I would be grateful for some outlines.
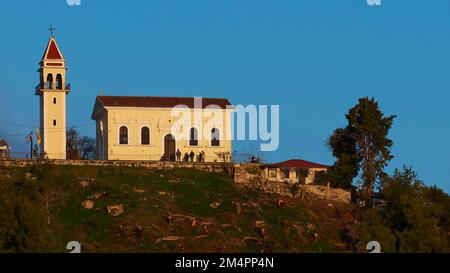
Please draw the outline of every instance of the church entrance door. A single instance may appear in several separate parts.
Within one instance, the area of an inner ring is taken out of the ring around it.
[[[168,160],[173,161],[175,161],[175,152],[176,147],[175,138],[172,134],[168,134],[170,135],[166,135],[164,139],[164,152]]]

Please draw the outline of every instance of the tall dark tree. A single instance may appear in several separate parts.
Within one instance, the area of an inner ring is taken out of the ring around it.
[[[393,157],[391,153],[391,148],[393,144],[392,140],[387,137],[395,116],[391,116],[385,117],[379,108],[378,102],[373,98],[365,98],[359,99],[359,103],[355,107],[351,108],[349,112],[346,116],[348,120],[348,129],[351,133],[351,137],[355,140],[356,150],[360,158],[359,166],[361,171],[362,189],[362,195],[363,199],[370,200],[375,186],[379,182],[381,177],[385,174],[384,169]]]
[[[336,158],[336,162],[331,168],[328,174],[328,180],[341,187],[348,188],[350,187],[354,178],[361,174],[362,185],[361,196],[363,199],[370,200],[375,186],[383,175],[384,168],[392,158],[391,151],[391,147],[393,143],[388,137],[388,132],[392,125],[395,116],[384,117],[384,116],[374,98],[366,98],[359,99],[358,104],[351,108],[346,116],[349,124],[344,128],[337,128],[329,139],[328,144]]]

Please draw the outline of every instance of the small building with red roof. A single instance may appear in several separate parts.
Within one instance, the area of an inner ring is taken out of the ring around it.
[[[294,159],[276,163],[262,165],[264,175],[267,181],[275,182],[279,182],[298,183],[307,185],[314,183],[317,173],[322,172],[326,172],[330,167],[330,166],[300,159]]]

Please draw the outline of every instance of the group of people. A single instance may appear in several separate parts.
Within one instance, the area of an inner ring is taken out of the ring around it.
[[[190,153],[186,152],[185,151],[183,158],[182,157],[182,153],[178,148],[175,154],[169,155],[164,154],[161,159],[161,161],[173,161],[182,162],[180,161],[187,162],[205,162],[206,153],[203,151],[200,152],[196,155],[192,149]]]

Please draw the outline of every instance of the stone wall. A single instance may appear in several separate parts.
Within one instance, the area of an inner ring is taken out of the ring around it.
[[[350,204],[351,202],[351,191],[349,191],[342,189],[336,188],[332,188],[328,186],[312,185],[308,185],[303,187],[303,193],[306,197],[306,198],[310,197],[323,199],[328,200]]]
[[[313,185],[304,185],[279,182],[259,181],[261,182],[255,182],[244,184],[246,186],[258,189],[263,191],[267,193],[276,194],[283,196],[294,198],[299,198],[309,200],[320,199],[348,204],[352,203],[351,202],[351,192],[342,189],[332,188],[327,186]]]
[[[263,179],[263,175],[261,171],[261,164],[255,163],[242,163],[238,164],[234,164],[234,182],[240,184],[245,184],[253,182],[262,181]]]
[[[209,163],[173,162],[151,161],[117,161],[75,160],[42,160],[20,159],[0,159],[0,167],[26,167],[44,164],[51,164],[61,166],[88,166],[111,167],[139,167],[153,169],[157,169],[168,170],[176,168],[187,168],[196,169],[209,172],[225,172],[232,173],[232,166],[222,163]]]

